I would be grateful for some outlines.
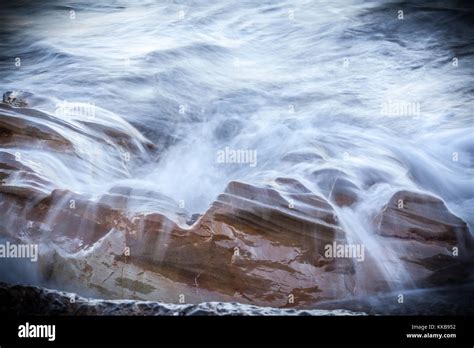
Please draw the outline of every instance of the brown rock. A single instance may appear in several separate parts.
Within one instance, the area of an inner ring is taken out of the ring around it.
[[[316,183],[326,198],[332,202],[339,206],[350,206],[358,201],[358,194],[359,188],[350,180],[348,175],[342,171],[330,168],[315,170],[312,174],[312,178]]]
[[[450,244],[460,243],[464,245],[467,241],[469,233],[466,223],[451,213],[440,199],[429,195],[405,191],[400,191],[395,194],[384,208],[381,214],[378,218],[378,233],[381,235],[409,239],[414,239],[422,241],[438,241]]]
[[[345,237],[329,204],[323,199],[313,194],[297,181],[290,179],[278,179],[275,183],[279,188],[286,187],[281,193],[271,186],[258,187],[238,182],[231,182],[225,191],[197,223],[190,229],[184,229],[163,215],[155,214],[137,217],[140,228],[137,236],[126,236],[131,254],[129,261],[143,268],[160,274],[176,283],[183,283],[193,285],[187,292],[209,293],[213,296],[204,300],[222,300],[234,298],[244,302],[277,306],[288,306],[288,295],[294,295],[296,306],[308,306],[319,300],[350,294],[353,275],[352,261],[346,260],[329,260],[322,257],[324,245],[335,240],[343,242]]]
[[[472,256],[473,252],[471,235],[465,222],[451,213],[440,199],[429,195],[405,191],[400,191],[393,196],[376,219],[377,233],[387,239],[385,243],[389,243],[391,249],[403,263],[405,270],[416,286],[436,286],[452,284],[456,282],[463,282],[469,278],[472,268]]]

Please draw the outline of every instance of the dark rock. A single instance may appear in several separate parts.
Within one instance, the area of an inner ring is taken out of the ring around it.
[[[0,313],[9,315],[26,316],[67,315],[101,315],[150,316],[178,316],[241,315],[249,316],[256,315],[315,315],[319,316],[348,315],[364,315],[364,313],[345,310],[307,310],[303,311],[271,308],[234,303],[207,302],[196,305],[186,304],[170,304],[152,301],[112,300],[88,299],[76,294],[24,285],[11,285],[0,282]]]
[[[28,104],[27,99],[33,96],[32,93],[27,92],[23,91],[8,91],[3,94],[3,103],[13,106],[18,107],[24,107],[28,106]]]

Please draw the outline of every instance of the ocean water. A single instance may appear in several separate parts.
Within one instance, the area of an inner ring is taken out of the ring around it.
[[[343,171],[361,189],[361,201],[351,208],[337,209],[342,224],[375,252],[368,222],[394,192],[403,189],[430,193],[444,200],[449,209],[468,223],[472,234],[474,223],[474,25],[474,12],[469,2],[307,1],[118,1],[104,3],[92,1],[44,1],[35,3],[19,2],[2,4],[0,14],[0,79],[2,92],[20,90],[33,94],[31,107],[71,121],[70,115],[61,115],[61,105],[80,105],[85,112],[74,115],[75,122],[83,122],[92,117],[95,122],[126,132],[136,141],[135,162],[126,168],[117,165],[104,147],[98,161],[94,154],[96,144],[65,129],[58,130],[98,169],[92,174],[56,154],[33,151],[29,153],[30,162],[59,187],[79,192],[100,195],[115,186],[151,188],[185,204],[189,213],[203,213],[232,179],[259,184],[282,176],[296,178],[316,192],[320,189],[310,180],[315,171],[327,169]],[[228,157],[240,151],[239,163]],[[153,144],[152,151],[142,144]]]

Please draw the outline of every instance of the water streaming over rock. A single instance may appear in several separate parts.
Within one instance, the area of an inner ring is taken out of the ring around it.
[[[463,282],[471,277],[474,188],[473,83],[474,70],[472,10],[461,3],[446,5],[441,4],[346,1],[298,1],[187,2],[111,1],[108,5],[87,1],[47,1],[27,6],[7,3],[0,11],[0,82],[5,94],[0,109],[1,236],[15,241],[40,243],[41,262],[22,281],[112,298],[153,299],[174,302],[183,294],[190,302],[217,300],[286,307],[291,294],[300,307],[314,307],[318,302]],[[352,259],[324,259],[324,247],[332,243],[363,245],[366,256],[362,262]],[[1,269],[3,280],[23,278],[7,274],[11,263]]]

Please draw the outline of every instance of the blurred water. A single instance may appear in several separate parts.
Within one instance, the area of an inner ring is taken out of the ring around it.
[[[97,162],[101,175],[84,177],[82,171],[68,165],[54,167],[61,172],[55,180],[60,187],[97,193],[119,183],[151,187],[185,203],[189,212],[204,211],[230,180],[259,181],[285,176],[296,177],[317,192],[318,188],[309,178],[314,171],[323,168],[336,168],[345,172],[363,189],[364,200],[377,210],[394,191],[403,188],[428,191],[443,198],[452,210],[473,226],[474,174],[473,99],[474,45],[473,13],[460,1],[447,5],[419,2],[299,1],[140,1],[108,1],[107,5],[91,1],[45,1],[27,5],[21,2],[2,5],[0,16],[0,80],[3,91],[20,89],[60,101],[91,103],[98,107],[98,120],[108,115],[113,125],[121,117],[130,123],[157,147],[158,157],[141,150],[145,160],[128,172],[110,168],[115,164],[104,161]],[[217,152],[225,148],[257,151],[257,166],[216,163]],[[416,114],[385,113],[383,107],[391,103],[417,105]],[[292,162],[281,160],[290,153],[312,153],[323,159]],[[51,103],[38,103],[37,108],[52,113],[58,105]],[[38,166],[46,166],[52,162],[38,158]],[[355,211],[370,214],[364,209],[356,206]],[[366,182],[373,177],[379,178],[371,185]],[[399,10],[403,10],[404,18],[398,20]],[[15,66],[17,56],[21,59],[21,66]],[[90,145],[83,143],[85,153]]]

